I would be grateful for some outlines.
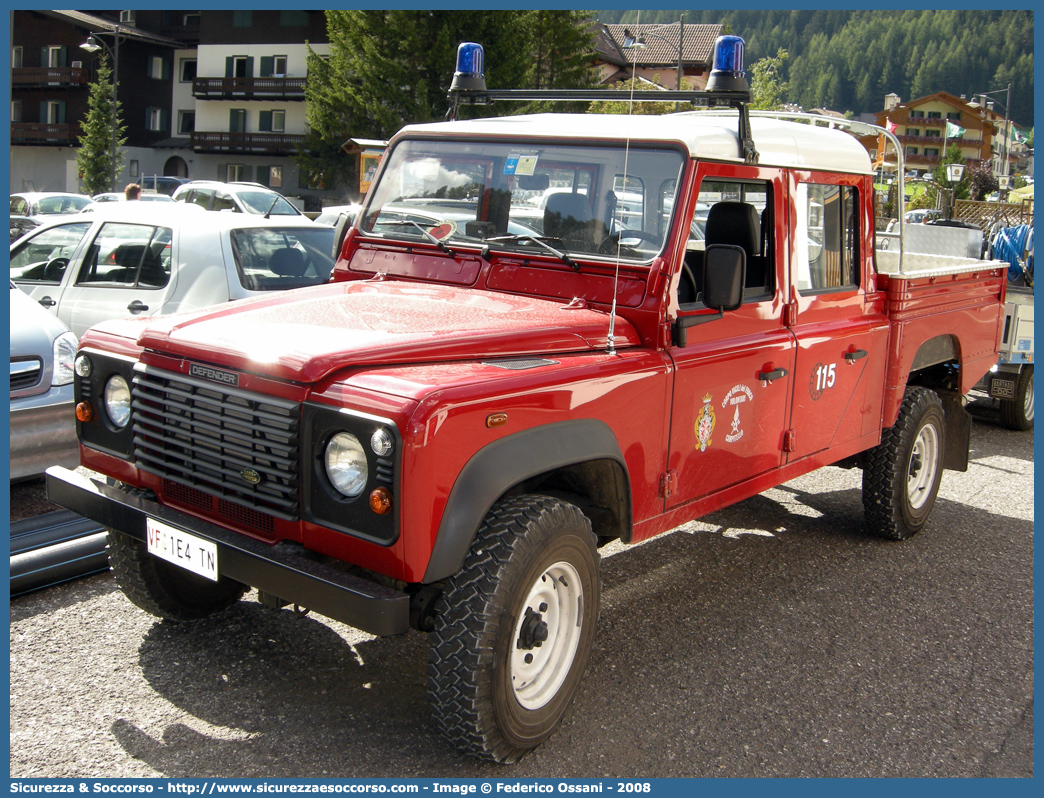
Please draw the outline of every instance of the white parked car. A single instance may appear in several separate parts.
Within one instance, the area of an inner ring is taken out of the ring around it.
[[[177,187],[172,196],[177,201],[198,205],[206,210],[247,213],[265,216],[297,216],[305,218],[303,213],[278,192],[259,184],[234,182],[226,183],[211,181],[192,181]]]
[[[78,336],[97,323],[108,319],[169,314],[263,294],[268,291],[308,286],[326,282],[332,273],[333,228],[314,224],[304,216],[264,218],[253,214],[211,214],[187,204],[117,202],[99,205],[94,212],[53,221],[24,236],[10,247],[11,279],[30,296],[61,319]]]
[[[107,192],[94,195],[91,199],[93,203],[113,202],[120,201],[126,201],[126,197],[124,192]],[[139,201],[168,202],[174,201],[172,197],[166,194],[155,193],[151,192],[143,192],[139,197]],[[94,205],[88,205],[83,209],[84,211],[91,210]]]
[[[73,382],[73,364],[77,347],[77,339],[60,320],[49,313],[11,282],[10,287],[10,480],[19,480],[42,474],[51,464],[74,468],[79,465],[79,452],[75,426]]]

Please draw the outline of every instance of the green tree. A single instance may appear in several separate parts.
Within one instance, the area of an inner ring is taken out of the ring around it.
[[[116,99],[107,57],[103,56],[100,62],[96,81],[89,85],[88,110],[81,125],[81,131],[78,141],[80,146],[76,154],[77,167],[86,194],[91,195],[116,189],[113,176],[123,169],[124,155],[122,148],[126,143],[125,130],[121,114],[121,105]],[[112,148],[115,138],[115,154]],[[113,111],[115,102],[115,116]]]
[[[306,173],[322,175],[327,188],[337,183],[347,188],[354,182],[354,166],[339,148],[349,137],[387,139],[404,125],[441,120],[448,110],[447,93],[452,79],[458,43],[469,40],[482,44],[485,51],[485,75],[488,88],[574,88],[590,84],[591,38],[583,11],[339,10],[326,12],[330,56],[327,60],[309,49],[306,93],[308,130],[304,149],[296,158]],[[487,115],[515,113],[522,109],[509,102],[478,110]],[[463,115],[480,112],[464,108]]]
[[[749,69],[750,75],[751,107],[758,110],[783,110],[786,97],[790,88],[790,83],[782,78],[783,65],[790,58],[787,50],[779,48],[775,56],[763,58],[753,63]]]

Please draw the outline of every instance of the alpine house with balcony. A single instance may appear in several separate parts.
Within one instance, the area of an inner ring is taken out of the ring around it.
[[[117,84],[127,136],[124,170],[118,177],[117,187],[153,174],[195,179],[259,182],[290,196],[302,196],[304,205],[319,204],[293,158],[306,133],[305,92],[307,46],[323,56],[329,52],[323,11],[236,10],[140,11],[14,11],[12,21],[12,157],[11,190],[80,190],[74,161],[80,123],[87,111],[88,85],[95,77],[100,56],[119,50]],[[100,45],[93,53],[81,48],[91,34]]]

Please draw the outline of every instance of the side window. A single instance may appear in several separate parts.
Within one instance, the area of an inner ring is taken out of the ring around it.
[[[12,196],[10,199],[10,215],[26,215],[29,209],[28,201],[21,197]]]
[[[216,193],[214,196],[214,200],[212,210],[219,211],[227,210],[232,211],[238,211],[239,209],[234,200],[230,195],[223,193]]]
[[[858,287],[857,251],[858,242],[857,207],[857,193],[855,187],[818,184],[801,184],[797,187],[795,237],[795,260],[798,290],[804,294]]]
[[[165,287],[169,281],[171,262],[171,229],[142,225],[107,223],[102,227],[89,248],[77,280],[77,285],[103,283],[109,286],[155,288]]]
[[[213,192],[209,190],[199,189],[192,189],[186,201],[200,206],[205,209],[209,209]]]
[[[70,259],[77,245],[90,227],[90,222],[80,222],[48,229],[20,243],[10,255],[11,279],[18,281],[49,283],[56,284],[60,282]]]
[[[679,287],[679,303],[684,306],[700,305],[705,247],[715,244],[740,246],[746,254],[746,272],[744,286],[744,302],[765,300],[773,294],[775,268],[773,239],[772,188],[770,182],[758,180],[718,180],[710,177],[702,182],[694,214],[690,223],[683,274]]]

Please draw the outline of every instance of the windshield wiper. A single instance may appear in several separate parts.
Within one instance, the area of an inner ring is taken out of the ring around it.
[[[390,220],[378,222],[382,226],[411,226],[415,228],[428,240],[433,243],[442,251],[452,256],[456,257],[456,253],[443,241],[432,234],[420,224],[412,220]],[[431,225],[434,227],[439,225]]]
[[[571,267],[576,271],[579,271],[580,267],[569,255],[553,247],[546,243],[547,240],[559,241],[560,239],[552,237],[538,237],[530,235],[521,234],[519,235],[509,235],[493,237],[486,239],[487,243],[491,242],[496,243],[513,243],[521,241],[528,241],[536,244],[552,254],[563,262]]]

